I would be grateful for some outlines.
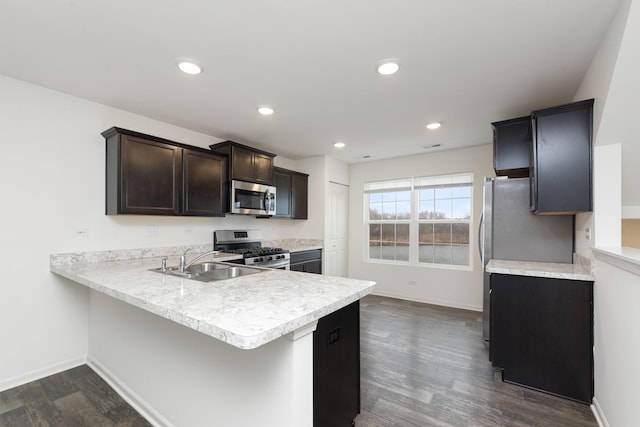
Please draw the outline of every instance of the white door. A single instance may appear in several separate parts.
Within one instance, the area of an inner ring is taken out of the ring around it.
[[[349,187],[344,185],[331,182],[329,184],[329,215],[328,222],[329,226],[328,233],[329,237],[325,255],[325,259],[326,265],[324,271],[326,275],[347,277],[347,243],[348,221],[348,205]]]

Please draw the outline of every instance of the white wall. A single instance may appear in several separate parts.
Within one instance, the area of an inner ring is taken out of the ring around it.
[[[602,41],[574,97],[575,101],[594,98],[594,125],[593,133],[595,146],[621,142],[608,139],[607,134],[608,123],[605,119],[602,133],[600,132],[605,110],[608,105],[608,97],[615,68],[627,20],[627,13],[630,6],[630,0],[625,0],[613,20],[605,37]],[[594,213],[583,213],[576,215],[575,246],[576,253],[586,257],[591,257],[590,249],[594,244],[596,231]],[[600,196],[600,209],[606,210],[605,198],[611,200],[606,194],[597,194],[596,186],[600,184],[602,189],[612,182],[609,176],[598,176],[594,169],[594,210]],[[606,151],[599,152],[594,148],[594,164],[599,161],[598,155],[606,156]],[[601,210],[600,215],[601,219],[611,215]],[[601,163],[609,163],[613,160],[602,158]],[[590,239],[586,238],[587,228],[590,232]],[[616,187],[620,186],[619,182]]]
[[[48,256],[52,253],[210,243],[214,229],[242,227],[261,228],[264,240],[297,237],[322,238],[322,234],[305,235],[300,232],[306,221],[260,219],[244,216],[228,216],[224,218],[194,218],[139,216],[104,216],[104,195],[105,143],[100,133],[113,125],[205,148],[219,139],[12,79],[0,75],[0,124],[4,162],[0,170],[3,192],[0,251],[3,268],[0,290],[0,336],[4,337],[0,357],[0,390],[82,363],[87,355],[88,290],[50,273]],[[310,222],[323,221],[323,214],[310,209]],[[87,237],[73,237],[78,230],[88,232]],[[276,158],[276,163],[292,166],[290,162]],[[149,228],[158,230],[158,236],[149,236]]]
[[[596,260],[596,285],[594,291],[594,318],[595,396],[594,402],[605,427],[636,427],[640,425],[640,414],[638,410],[639,396],[637,388],[640,378],[640,338],[636,330],[640,322],[640,311],[637,306],[640,299],[640,276],[600,260]]]
[[[637,183],[640,179],[640,171],[637,166],[640,159],[640,130],[637,125],[638,106],[635,102],[640,94],[640,84],[637,77],[640,73],[640,57],[637,53],[640,42],[640,0],[627,0],[622,3],[618,14],[615,18],[576,95],[579,99],[595,97],[597,108],[593,117],[598,126],[595,137],[594,190],[595,203],[593,215],[577,215],[576,226],[578,250],[584,255],[591,255],[590,246],[620,246],[620,224],[623,208],[627,205],[640,205],[640,194],[637,190]],[[640,323],[636,304],[640,296],[640,281],[638,277],[599,259],[595,264],[594,307],[594,333],[595,407],[605,427],[627,427],[640,425],[640,416],[638,412],[637,385],[640,381],[638,358],[640,354],[640,337],[633,328]],[[587,227],[593,227],[596,240],[586,242],[582,231]]]
[[[493,152],[491,143],[469,148],[436,152],[428,154],[355,164],[351,166],[350,182],[349,229],[349,277],[372,280],[377,282],[375,293],[405,299],[481,311],[483,277],[482,268],[477,248],[477,235],[478,221],[482,211],[482,184],[484,176],[495,176],[492,166]],[[432,267],[402,266],[365,262],[365,252],[364,201],[363,184],[368,181],[458,173],[472,172],[474,176],[473,209],[471,231],[472,271],[467,271]],[[414,281],[416,285],[410,285],[409,281]]]

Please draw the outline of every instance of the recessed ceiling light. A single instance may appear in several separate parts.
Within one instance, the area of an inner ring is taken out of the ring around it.
[[[337,142],[332,145],[336,148],[344,148],[346,144],[343,142]]]
[[[270,115],[274,114],[274,111],[273,107],[265,105],[257,107],[257,111],[262,115]]]
[[[392,59],[388,59],[380,62],[377,67],[377,72],[382,75],[391,75],[395,73],[399,70],[399,65],[397,61]]]
[[[441,123],[439,122],[434,122],[432,123],[428,123],[430,124],[426,125],[426,128],[430,130],[434,130],[439,128],[441,127]]]
[[[185,73],[192,75],[196,75],[201,73],[202,71],[201,67],[195,63],[186,61],[183,61],[178,63],[178,65],[179,69]]]

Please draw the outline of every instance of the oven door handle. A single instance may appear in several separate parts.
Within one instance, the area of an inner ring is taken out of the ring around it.
[[[275,261],[256,264],[253,265],[259,267],[272,268],[280,268],[285,267],[285,269],[289,269],[290,262],[288,259],[284,261]]]

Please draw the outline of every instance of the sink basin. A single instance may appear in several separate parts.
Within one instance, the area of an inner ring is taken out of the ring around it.
[[[231,266],[224,264],[216,262],[203,262],[203,263],[191,265],[186,270],[187,272],[192,273],[199,274],[212,271],[231,268]]]
[[[264,270],[251,267],[232,265],[219,262],[205,262],[198,264],[194,264],[188,267],[184,272],[180,272],[177,266],[168,267],[164,273],[161,268],[156,268],[149,270],[155,272],[162,273],[199,281],[206,282],[224,280],[236,277],[249,275],[259,273]]]

